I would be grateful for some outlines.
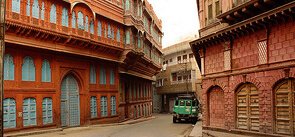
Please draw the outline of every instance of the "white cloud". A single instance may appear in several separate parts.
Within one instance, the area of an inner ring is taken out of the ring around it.
[[[197,7],[196,0],[148,0],[152,5],[154,10],[159,18],[162,20],[162,31],[164,32],[163,43],[163,47],[165,47],[169,46],[178,42],[182,39],[189,36],[193,36],[198,33],[199,25],[199,23],[197,15]]]

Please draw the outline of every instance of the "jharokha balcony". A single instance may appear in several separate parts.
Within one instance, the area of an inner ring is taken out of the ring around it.
[[[94,48],[101,48],[101,47],[114,49],[121,50],[124,48],[123,37],[123,31],[120,33],[119,40],[116,37],[116,33],[113,38],[107,36],[103,36],[107,28],[101,27],[101,36],[99,36],[96,28],[97,26],[93,24],[93,30],[90,29],[90,24],[88,27],[88,32],[84,29],[80,29],[77,27],[72,27],[70,23],[66,23],[69,25],[63,25],[60,23],[52,23],[48,20],[39,18],[35,18],[31,16],[27,16],[21,13],[21,14],[7,10],[6,13],[6,23],[7,27],[6,30],[17,34],[23,36],[33,36],[40,39],[45,39],[49,38],[53,42],[59,42],[61,43],[75,45],[87,47],[90,46]],[[61,20],[61,15],[57,15],[57,22]],[[69,17],[68,21],[70,22],[72,21]],[[97,24],[97,21],[94,21],[94,24]]]

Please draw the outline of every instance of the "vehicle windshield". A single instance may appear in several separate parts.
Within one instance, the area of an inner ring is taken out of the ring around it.
[[[191,106],[191,101],[186,101],[186,106]]]
[[[182,100],[180,102],[180,106],[184,106],[185,102],[186,101]]]

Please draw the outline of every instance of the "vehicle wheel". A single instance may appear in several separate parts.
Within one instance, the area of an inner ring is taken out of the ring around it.
[[[176,123],[176,117],[173,117],[173,123]]]
[[[197,120],[197,118],[192,118],[191,120],[192,124],[196,124]]]

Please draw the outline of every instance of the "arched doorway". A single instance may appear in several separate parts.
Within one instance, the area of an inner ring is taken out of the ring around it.
[[[224,118],[225,120],[224,113],[224,93],[222,89],[220,87],[216,86],[212,88],[211,89],[208,94],[209,112],[209,125],[213,127],[224,127]]]
[[[240,129],[246,130],[259,131],[259,95],[257,89],[254,84],[248,83],[241,85],[236,94],[236,105],[237,117],[236,115],[237,121],[236,119],[237,124],[237,128]]]
[[[66,127],[79,126],[80,124],[80,107],[79,92],[79,88],[76,79],[71,75],[67,75],[63,80],[61,84],[61,125],[62,127]]]
[[[295,131],[295,80],[293,79],[289,79],[281,82],[275,87],[274,94],[274,99],[275,119],[275,132],[281,134],[283,134],[294,135]]]

